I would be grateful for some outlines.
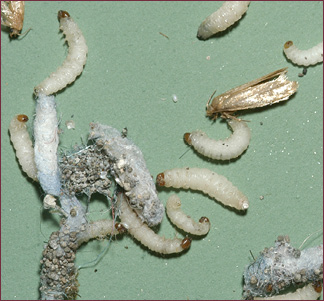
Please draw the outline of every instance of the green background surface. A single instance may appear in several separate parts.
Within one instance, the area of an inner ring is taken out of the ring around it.
[[[121,129],[127,126],[129,137],[141,148],[153,178],[164,170],[179,167],[196,167],[207,168],[225,176],[249,197],[250,207],[245,215],[229,210],[201,193],[161,188],[159,195],[164,204],[171,194],[176,193],[181,197],[183,210],[197,221],[202,216],[209,217],[212,227],[207,237],[193,240],[190,250],[179,256],[162,256],[151,253],[127,235],[113,241],[107,253],[96,266],[81,270],[79,275],[81,299],[240,299],[242,292],[242,276],[245,266],[253,261],[249,249],[255,256],[265,247],[271,247],[279,234],[289,234],[293,246],[298,247],[309,234],[323,228],[323,147],[323,68],[322,64],[308,68],[307,76],[299,78],[302,67],[295,66],[286,60],[282,50],[285,42],[292,39],[299,49],[311,48],[323,39],[323,2],[252,2],[245,16],[229,30],[204,42],[196,38],[197,27],[205,18],[221,6],[220,2],[58,2],[26,2],[24,29],[33,28],[23,39],[10,42],[7,31],[1,31],[1,172],[1,222],[1,281],[2,299],[38,299],[40,259],[43,247],[51,232],[57,230],[59,218],[44,212],[42,208],[43,193],[38,185],[27,179],[19,167],[8,135],[8,126],[14,115],[24,113],[30,117],[29,125],[31,130],[35,104],[32,89],[58,67],[66,57],[68,49],[59,30],[57,10],[67,10],[83,32],[89,48],[88,58],[84,71],[74,84],[57,94],[58,114],[61,122],[60,149],[66,150],[86,139],[90,122],[99,122]],[[218,162],[207,159],[190,150],[180,159],[181,155],[188,150],[182,139],[184,133],[199,129],[216,139],[228,137],[231,132],[220,118],[214,123],[205,116],[205,103],[216,88],[218,94],[286,66],[289,79],[298,81],[300,86],[296,95],[285,103],[246,112],[240,116],[249,121],[252,137],[248,150],[237,160]],[[95,259],[107,244],[107,241],[92,241],[78,249],[76,263],[80,265]],[[90,205],[89,219],[110,218],[109,208],[101,196],[95,195]],[[183,237],[165,217],[157,232],[161,235]],[[310,247],[322,243],[322,231],[310,238],[303,247]],[[73,116],[76,126],[76,130],[67,130],[64,122]],[[178,103],[172,101],[172,94],[178,95]]]

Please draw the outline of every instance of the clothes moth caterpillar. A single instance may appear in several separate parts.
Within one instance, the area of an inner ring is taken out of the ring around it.
[[[205,235],[209,232],[210,228],[210,223],[208,217],[201,217],[198,224],[190,217],[185,214],[181,209],[181,201],[179,197],[173,194],[167,201],[166,210],[168,216],[172,223],[176,225],[178,228],[183,230],[188,233],[195,235]]]
[[[137,240],[152,251],[163,254],[169,254],[182,252],[184,250],[189,248],[191,243],[191,238],[185,238],[182,240],[178,238],[171,239],[167,239],[158,235],[143,222],[137,215],[129,205],[126,198],[123,194],[118,194],[118,201],[120,205],[120,212],[119,216],[121,221],[131,235]]]
[[[278,295],[270,297],[262,297],[264,298],[257,297],[253,299],[255,300],[317,300],[321,295],[321,290],[319,291],[315,289],[313,284],[310,284],[298,289],[294,292],[292,292],[285,294]]]
[[[220,175],[210,170],[202,168],[174,168],[176,169],[167,170],[157,175],[156,182],[160,186],[189,189],[202,191],[204,193],[217,200],[227,206],[233,207],[239,210],[244,210],[248,209],[249,205],[247,197],[242,192],[223,176]]]
[[[68,55],[62,65],[54,72],[42,82],[34,89],[36,95],[40,93],[47,95],[51,95],[66,87],[69,83],[70,84],[75,81],[76,77],[80,75],[86,62],[88,50],[85,39],[80,29],[67,12],[63,11],[58,11],[58,18],[60,22],[60,30],[62,30],[69,47]]]
[[[26,123],[28,120],[28,116],[20,114],[22,115],[17,115],[11,120],[9,128],[10,136],[11,140],[16,151],[16,156],[21,166],[23,171],[31,178],[37,182],[37,170],[36,165],[34,159],[34,149],[28,132]]]
[[[197,34],[197,38],[202,40],[206,40],[211,36],[221,31],[223,31],[232,25],[240,19],[241,19],[242,15],[247,11],[250,1],[225,1],[221,7],[215,12],[209,16],[203,21],[199,27]]]
[[[300,50],[294,45],[292,41],[287,41],[284,45],[284,52],[288,60],[292,61],[294,64],[299,65],[305,66],[314,65],[318,63],[323,62],[323,42],[320,43],[312,48],[311,48],[307,50]]]
[[[15,38],[20,35],[23,26],[24,16],[25,1],[1,1],[1,24],[10,28],[10,38]]]
[[[199,153],[209,158],[219,160],[228,160],[240,156],[247,148],[250,142],[251,136],[250,130],[245,122],[233,119],[231,120],[227,120],[228,124],[232,129],[233,133],[230,137],[224,140],[215,140],[208,137],[203,131],[199,130],[189,133],[184,134],[184,139],[186,143],[192,146]]]
[[[159,200],[154,182],[148,169],[142,152],[131,140],[125,137],[115,128],[97,123],[90,123],[91,130],[89,135],[89,139],[95,139],[96,143],[103,151],[107,156],[110,163],[113,175],[116,181],[125,191],[130,205],[137,213],[140,218],[150,226],[153,226],[161,223],[164,213],[163,203]]]
[[[45,192],[52,195],[57,196],[59,195],[61,186],[60,181],[60,174],[58,166],[57,151],[59,141],[58,132],[58,123],[56,111],[56,106],[54,96],[46,96],[42,94],[39,94],[37,99],[36,110],[36,116],[34,122],[34,131],[35,145],[34,147],[35,161],[38,172],[37,176],[42,187]]]
[[[287,68],[282,68],[262,77],[232,89],[212,99],[211,105],[209,104],[213,94],[206,105],[207,115],[216,119],[219,113],[224,118],[234,118],[232,115],[235,111],[267,106],[287,99],[297,91],[298,83],[294,81],[288,81],[286,76]]]

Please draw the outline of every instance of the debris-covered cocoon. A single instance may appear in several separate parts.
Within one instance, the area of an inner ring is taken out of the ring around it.
[[[199,27],[197,34],[197,38],[204,40],[208,39],[211,36],[221,31],[223,31],[232,25],[240,19],[241,19],[242,15],[247,11],[250,1],[225,1],[223,5],[215,12],[209,16],[203,21]]]
[[[36,95],[40,93],[47,95],[51,95],[66,87],[67,85],[72,83],[82,72],[84,66],[86,62],[88,50],[85,39],[81,31],[78,26],[73,20],[67,12],[63,11],[59,11],[58,16],[60,23],[60,29],[66,37],[65,39],[69,45],[69,49],[68,54],[65,60],[61,66],[34,89],[36,94]]]
[[[317,300],[321,295],[321,290],[316,289],[313,284],[308,284],[301,288],[298,288],[295,292],[285,293],[287,294],[282,294],[270,297],[257,297],[253,299],[255,300]]]
[[[208,137],[206,133],[200,130],[193,131],[192,133],[186,133],[184,136],[184,140],[190,145],[199,153],[209,158],[219,160],[228,160],[240,156],[247,148],[250,142],[251,136],[250,130],[247,125],[246,122],[233,119],[227,121],[233,132],[233,134],[228,138],[224,140],[215,140]]]
[[[10,28],[10,38],[15,38],[20,35],[23,25],[24,17],[25,1],[1,1],[1,24]]]
[[[146,166],[145,160],[141,151],[132,141],[125,137],[115,128],[97,123],[90,123],[91,131],[90,129],[89,139],[95,139],[96,144],[101,147],[109,159],[116,182],[122,187],[123,187],[128,198],[130,206],[135,209],[139,217],[150,226],[159,224],[162,220],[164,212],[164,207],[157,195],[156,188],[149,171]]]
[[[37,176],[42,187],[45,192],[52,195],[57,196],[59,195],[61,186],[60,181],[60,174],[58,166],[57,151],[59,141],[58,132],[58,123],[56,111],[56,105],[54,96],[46,96],[42,94],[39,94],[36,100],[36,116],[34,122],[34,133],[35,143],[34,147],[35,161],[38,172]]]
[[[282,68],[255,80],[239,86],[213,98],[210,104],[209,103],[211,99],[207,102],[206,115],[212,117],[217,118],[219,113],[224,118],[232,118],[232,114],[236,111],[261,107],[274,104],[287,99],[297,91],[298,83],[294,81],[289,81],[286,76],[287,68]]]
[[[244,210],[248,209],[249,205],[247,197],[225,177],[205,168],[174,168],[176,169],[167,170],[157,175],[156,182],[160,186],[189,189],[202,191],[204,193],[217,200],[223,204],[239,210]]]
[[[322,281],[323,273],[323,245],[318,246],[302,250],[296,249],[290,245],[288,236],[279,236],[275,243],[275,246],[270,248],[265,248],[258,258],[251,264],[247,266],[244,272],[244,291],[243,295],[245,299],[250,299],[253,297],[266,297],[276,295],[289,286],[309,283],[317,281]]]
[[[292,61],[295,64],[305,66],[314,65],[318,63],[323,62],[323,42],[322,42],[315,46],[307,50],[301,50],[296,47],[293,43],[292,41],[288,41],[284,44],[284,48],[283,50],[288,60]]]
[[[167,239],[158,235],[144,223],[132,209],[126,200],[126,197],[119,193],[118,198],[118,202],[120,210],[120,214],[119,216],[122,223],[127,229],[130,234],[137,240],[147,247],[152,251],[163,254],[168,254],[177,253],[181,252],[190,247],[191,241],[189,238],[181,239],[175,237],[174,239]]]
[[[26,123],[28,120],[28,116],[20,114],[22,115],[17,115],[11,120],[9,128],[10,136],[11,140],[16,151],[16,156],[20,164],[23,171],[31,178],[37,182],[37,170],[34,158],[34,149],[28,132]]]
[[[201,217],[198,224],[189,216],[184,213],[181,209],[181,201],[179,197],[173,194],[167,201],[166,210],[168,216],[172,223],[176,225],[178,228],[183,230],[188,233],[195,235],[205,235],[209,232],[210,228],[210,223],[208,217]]]

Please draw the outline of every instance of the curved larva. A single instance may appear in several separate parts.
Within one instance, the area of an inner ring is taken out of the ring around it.
[[[209,16],[203,21],[199,27],[197,34],[197,38],[204,40],[208,39],[211,36],[221,31],[223,31],[232,25],[240,19],[241,19],[242,15],[247,11],[250,1],[225,1],[223,5],[215,12]]]
[[[311,48],[307,50],[299,50],[295,45],[294,46],[292,41],[287,41],[284,45],[284,52],[287,58],[287,59],[291,60],[294,64],[305,66],[314,65],[318,63],[323,62],[323,42],[320,43],[312,48]]]
[[[233,207],[239,210],[244,210],[248,209],[249,205],[247,197],[225,177],[218,174],[210,170],[202,168],[174,168],[176,169],[167,170],[157,175],[156,181],[158,185],[169,187],[189,189],[202,191],[204,193],[217,200],[227,206]]]
[[[35,147],[34,145],[35,162],[38,172],[37,176],[43,189],[47,194],[51,194],[55,196],[59,195],[61,186],[60,181],[60,174],[58,166],[57,153],[57,149],[59,141],[58,132],[58,123],[56,111],[56,106],[54,96],[47,96],[40,94],[42,95],[38,95],[36,107],[36,116],[34,122],[34,129]]]
[[[245,122],[233,119],[227,121],[233,132],[233,134],[228,138],[224,140],[216,140],[209,138],[202,130],[197,130],[191,133],[186,133],[184,136],[184,140],[190,145],[199,153],[209,158],[219,160],[227,160],[238,157],[246,150],[249,145],[251,137],[250,130]]]
[[[37,170],[36,165],[34,159],[34,151],[32,143],[27,128],[26,122],[28,121],[28,117],[25,115],[17,115],[11,120],[9,128],[10,137],[14,147],[16,151],[16,156],[21,166],[23,171],[31,178],[37,182]]]
[[[209,232],[210,228],[210,223],[208,217],[201,217],[198,224],[191,217],[186,215],[181,209],[181,201],[179,197],[175,195],[173,195],[168,199],[166,207],[168,216],[172,223],[176,225],[178,228],[183,230],[188,233],[195,235],[205,235]]]
[[[126,200],[125,196],[119,193],[118,198],[120,205],[120,214],[119,216],[121,221],[128,231],[133,237],[152,251],[159,253],[166,254],[178,253],[183,251],[189,248],[191,242],[190,238],[186,238],[182,240],[178,238],[171,239],[167,239],[158,235],[143,222],[131,208]]]
[[[41,83],[35,87],[35,91],[36,95],[40,93],[47,95],[51,95],[66,87],[67,85],[72,83],[82,72],[84,66],[86,62],[88,49],[85,39],[80,29],[67,12],[59,11],[58,16],[60,23],[60,29],[66,37],[65,39],[69,45],[69,49],[68,54],[65,60],[61,66]]]
[[[274,296],[270,297],[265,297],[261,298],[259,297],[255,297],[254,300],[317,300],[321,295],[321,290],[319,291],[315,290],[313,284],[310,284],[298,289],[294,292]]]

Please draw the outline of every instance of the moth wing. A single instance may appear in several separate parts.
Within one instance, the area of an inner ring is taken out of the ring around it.
[[[10,15],[12,14],[9,8],[7,1],[1,1],[1,23],[2,25],[10,27],[11,23],[10,19]]]
[[[244,90],[250,87],[253,87],[261,83],[272,79],[277,76],[287,73],[287,67],[275,71],[268,74],[259,78],[244,84],[234,88],[224,93],[225,94],[230,94],[235,92]]]

